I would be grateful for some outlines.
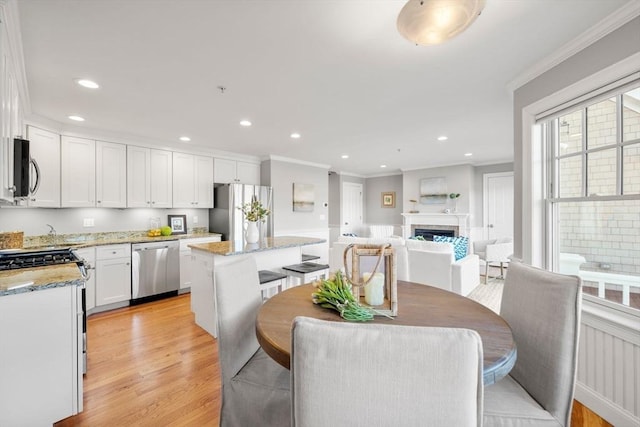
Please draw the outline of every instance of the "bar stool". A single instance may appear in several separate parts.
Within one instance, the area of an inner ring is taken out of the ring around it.
[[[309,261],[320,259],[320,256],[309,254],[304,254],[304,252],[301,256],[301,260],[304,262]]]
[[[288,276],[285,274],[268,270],[259,270],[258,272],[260,287],[262,294],[263,301],[265,301],[272,296],[279,292],[283,291],[286,287],[286,280]]]
[[[329,264],[320,264],[312,262],[303,262],[303,263],[285,266],[282,268],[289,277],[289,286],[295,286],[291,282],[292,277],[298,279],[298,283],[295,285],[307,283],[315,280],[327,278],[329,274]]]

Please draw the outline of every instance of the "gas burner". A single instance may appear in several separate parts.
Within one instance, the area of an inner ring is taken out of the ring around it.
[[[79,266],[84,262],[70,249],[53,249],[55,250],[35,251],[22,251],[6,253],[0,253],[0,271],[5,270],[9,270],[25,268],[42,267],[61,264],[71,263],[75,263]]]

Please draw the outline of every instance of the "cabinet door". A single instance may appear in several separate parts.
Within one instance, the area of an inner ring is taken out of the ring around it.
[[[95,206],[95,193],[96,189],[95,184],[95,141],[81,138],[62,136],[61,165],[61,203],[62,207],[91,207]]]
[[[159,150],[152,149],[150,153],[151,163],[151,185],[150,189],[151,197],[151,206],[157,208],[170,208],[173,206],[172,195],[172,188],[173,176],[172,172],[173,168],[172,163],[173,156],[171,151]]]
[[[213,208],[213,160],[211,157],[199,156],[195,156],[195,171],[196,175],[195,182],[196,187],[195,189],[196,197],[194,201],[195,203],[193,207],[200,208]]]
[[[61,170],[60,166],[61,158],[61,149],[60,136],[52,132],[29,126],[28,129],[28,138],[30,141],[30,156],[37,165],[39,174],[36,174],[36,170],[32,164],[30,167],[30,187],[34,188],[37,179],[38,185],[37,190],[31,194],[28,200],[28,206],[35,207],[51,207],[55,208],[61,206],[60,192]]]
[[[237,178],[238,182],[245,184],[260,185],[260,165],[251,163],[243,162],[237,162],[236,168]]]
[[[195,199],[195,187],[194,156],[189,154],[174,152],[173,155],[173,208],[193,208]]]
[[[126,301],[131,299],[131,257],[126,258],[100,259],[96,260],[96,305],[99,306],[119,302]]]
[[[150,190],[150,178],[151,174],[150,155],[150,149],[128,145],[127,148],[127,207],[134,208],[147,207],[151,207]]]
[[[214,183],[236,183],[236,161],[226,159],[214,158]]]
[[[122,208],[126,207],[126,166],[126,145],[101,141],[96,141],[96,207]]]

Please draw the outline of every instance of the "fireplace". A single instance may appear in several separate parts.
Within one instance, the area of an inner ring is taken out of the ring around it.
[[[413,233],[413,236],[416,237],[420,236],[429,241],[433,241],[433,236],[437,235],[451,237],[456,237],[457,235],[456,230],[448,229],[446,230],[438,228],[435,229],[431,228],[418,228],[416,227]]]
[[[436,232],[431,234],[459,236],[469,236],[470,226],[470,214],[452,213],[448,214],[440,213],[403,213],[404,220],[403,233],[403,237],[406,238],[417,235],[416,230],[420,229],[435,230]]]

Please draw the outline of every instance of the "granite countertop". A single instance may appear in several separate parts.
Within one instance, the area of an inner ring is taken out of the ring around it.
[[[229,256],[278,249],[303,246],[327,242],[323,239],[295,236],[281,236],[279,237],[270,237],[266,238],[261,242],[253,244],[247,244],[243,242],[233,241],[227,241],[197,244],[189,244],[190,248],[207,252],[217,255]]]
[[[82,286],[84,283],[78,266],[74,263],[61,264],[44,267],[28,268],[4,271],[0,272],[0,297],[10,295],[66,286]]]
[[[105,233],[105,235],[96,234],[96,237],[91,236],[81,240],[59,239],[55,245],[44,243],[40,241],[36,241],[31,244],[25,244],[22,249],[27,250],[52,249],[55,248],[71,248],[78,249],[87,247],[131,243],[140,243],[179,240],[184,239],[212,237],[221,236],[221,234],[215,233],[198,233],[163,236],[151,237],[138,233],[134,233],[130,234],[122,233],[118,235],[113,235],[117,233]]]

